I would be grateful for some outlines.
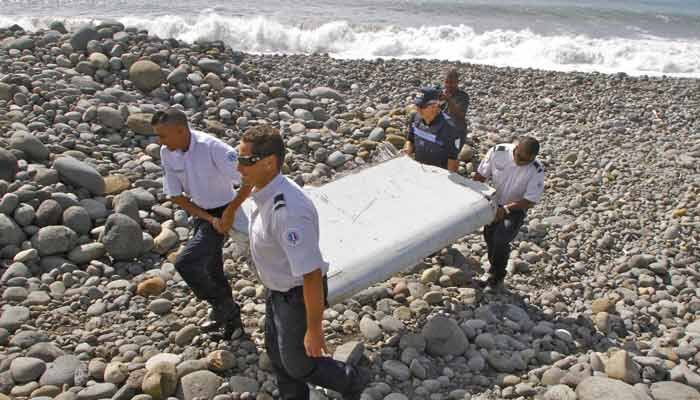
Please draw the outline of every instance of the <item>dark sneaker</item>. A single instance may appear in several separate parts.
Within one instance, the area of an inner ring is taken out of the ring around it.
[[[209,320],[201,324],[200,328],[202,332],[207,333],[217,332],[221,329],[223,325],[221,322],[214,320]]]
[[[476,280],[476,287],[486,290],[491,291],[495,289],[500,290],[504,288],[504,279],[497,279],[492,276],[485,280]]]
[[[224,340],[232,340],[237,339],[245,335],[244,325],[241,319],[240,314],[227,322],[224,327],[224,331],[223,336]]]
[[[488,286],[488,282],[489,281],[480,279],[475,281],[475,287],[479,289],[483,289],[487,287]]]
[[[245,334],[244,327],[240,314],[230,318],[228,321],[210,320],[203,323],[200,327],[201,331],[210,335],[215,340],[231,340],[239,338]]]
[[[505,289],[504,280],[502,279],[489,278],[486,282],[486,284],[484,290],[485,292],[494,293],[503,291]]]
[[[351,366],[349,365],[345,367],[351,370],[350,374],[352,378],[349,391],[343,395],[343,400],[360,400],[363,392],[369,385],[372,378],[369,370],[365,368]]]

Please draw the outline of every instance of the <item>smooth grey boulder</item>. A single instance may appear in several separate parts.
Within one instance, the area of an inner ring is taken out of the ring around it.
[[[105,189],[105,184],[104,179],[96,169],[88,164],[68,156],[58,158],[54,163],[53,168],[58,171],[62,181],[71,185],[87,189],[91,193],[95,195],[100,195],[104,193]]]
[[[142,231],[140,225],[127,215],[117,213],[111,215],[107,218],[101,238],[101,242],[103,243],[108,254],[116,260],[131,260],[141,255],[143,248],[142,241],[138,239],[142,238]]]
[[[67,227],[60,225],[55,225],[42,228],[31,239],[33,247],[38,250],[41,256],[46,256],[64,253],[70,251],[77,244],[78,236],[74,231]]]

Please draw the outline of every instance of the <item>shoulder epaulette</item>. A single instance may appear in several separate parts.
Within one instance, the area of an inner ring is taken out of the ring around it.
[[[543,171],[543,169],[541,165],[538,161],[534,160],[532,164],[536,169],[538,173],[542,173]]]
[[[273,210],[277,210],[281,208],[286,206],[284,195],[281,193],[274,197],[274,201]]]
[[[502,145],[498,145],[497,147],[496,145],[496,151],[504,151],[506,150],[506,146]]]

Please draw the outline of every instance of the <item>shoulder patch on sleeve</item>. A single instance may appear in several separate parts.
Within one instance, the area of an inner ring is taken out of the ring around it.
[[[294,228],[290,228],[286,231],[285,236],[285,242],[287,246],[291,247],[295,247],[299,246],[302,242],[302,236],[299,230]]]
[[[286,204],[284,196],[281,192],[280,194],[276,195],[273,200],[274,201],[273,210],[277,210],[286,206]]]
[[[235,150],[231,150],[226,153],[226,157],[229,162],[233,163],[237,161],[238,157],[237,153]]]
[[[543,169],[541,165],[538,161],[534,160],[532,164],[535,168],[539,174],[543,172]]]
[[[497,146],[496,147],[496,151],[505,151],[506,149],[507,148],[503,145],[499,145]]]

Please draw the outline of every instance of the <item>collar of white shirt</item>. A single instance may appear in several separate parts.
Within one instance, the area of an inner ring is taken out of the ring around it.
[[[278,188],[282,183],[285,177],[280,173],[274,178],[265,186],[261,189],[254,192],[252,194],[253,199],[258,206],[261,206],[267,202],[276,192]]]
[[[206,135],[205,133],[194,130],[190,130],[190,141],[188,149],[184,152],[187,153],[193,154],[194,150],[197,145],[197,143],[202,141],[203,139],[202,135]]]
[[[172,150],[166,149],[170,154],[173,158],[177,158],[181,159],[186,156],[190,156],[190,155],[194,154],[196,143],[201,140],[200,133],[194,130],[190,130],[190,138],[188,148],[185,150]]]

